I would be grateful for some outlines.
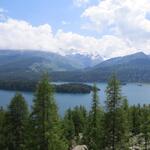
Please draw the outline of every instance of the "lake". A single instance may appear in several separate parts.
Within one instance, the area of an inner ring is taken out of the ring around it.
[[[129,101],[129,104],[139,104],[137,103],[144,104],[150,104],[150,84],[142,84],[142,86],[139,86],[138,83],[129,83],[129,84],[122,86],[122,95],[127,97]],[[83,105],[89,110],[91,106],[91,100],[92,94],[64,94],[57,93],[55,96],[59,109],[60,114],[63,115],[66,109],[71,107],[71,108],[77,105]],[[14,96],[15,92],[13,91],[8,91],[0,90],[0,106],[2,106],[6,107],[9,103],[12,97]],[[97,85],[101,90],[99,93],[100,102],[103,106],[106,97],[105,96],[105,91],[107,84],[105,83],[97,83]],[[32,105],[33,93],[29,92],[22,92],[22,93],[25,98],[27,102],[30,106]]]

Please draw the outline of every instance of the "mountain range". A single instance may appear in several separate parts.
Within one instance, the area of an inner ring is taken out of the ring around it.
[[[150,56],[143,53],[144,52],[141,52],[130,55],[126,55],[128,56],[114,58],[104,61],[93,67],[87,68],[79,71],[69,72],[65,72],[57,73],[59,72],[51,73],[51,75],[55,81],[73,81],[78,82],[76,81],[87,82],[104,82],[108,81],[108,80],[112,74],[113,73],[115,73],[118,77],[120,81],[125,82],[150,82]]]
[[[5,69],[9,68],[14,68],[16,67],[20,69],[30,69],[33,71],[37,72],[42,70],[45,69],[52,71],[66,71],[78,69],[82,69],[84,68],[93,66],[103,61],[102,57],[98,56],[97,58],[93,58],[92,56],[88,55],[83,55],[78,53],[74,54],[70,54],[63,56],[59,54],[48,52],[43,51],[24,50],[18,51],[20,50],[0,50],[0,64],[1,68],[0,69],[5,67]]]
[[[22,78],[32,78],[32,76],[38,76],[45,71],[52,72],[59,71],[57,72],[63,71],[61,72],[69,71],[73,71],[83,69],[89,67],[91,67],[103,61],[102,57],[98,56],[93,58],[93,57],[89,55],[76,53],[65,55],[64,56],[59,54],[50,52],[34,50],[0,50],[0,73],[1,71],[0,77],[1,79],[5,78],[7,79],[8,77],[13,79]]]
[[[44,71],[48,71],[53,81],[59,81],[82,82],[106,82],[112,73],[116,73],[119,79],[124,82],[150,82],[150,56],[145,54],[141,52],[121,57],[112,58],[104,61],[102,57],[98,56],[97,57],[93,57],[89,55],[83,55],[78,53],[76,54],[69,54],[64,56],[54,53],[38,51],[33,51],[21,50],[23,51],[15,50],[0,50],[0,80],[38,80],[41,75]]]

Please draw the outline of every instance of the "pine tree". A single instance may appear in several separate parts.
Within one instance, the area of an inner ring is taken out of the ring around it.
[[[142,120],[141,126],[141,130],[142,136],[144,140],[144,149],[147,150],[148,150],[150,145],[149,146],[150,136],[150,108],[148,106],[144,105],[142,109],[142,117],[141,122]]]
[[[126,149],[128,150],[129,146],[129,141],[131,133],[130,130],[130,116],[129,107],[128,100],[125,98],[123,98],[123,101],[121,111],[121,116],[119,116],[123,118],[121,119],[122,121],[121,127],[122,131],[121,130],[122,134],[121,142],[120,142],[122,146],[122,149]]]
[[[87,115],[86,110],[84,106],[79,106],[81,107],[77,106],[72,110],[72,117],[75,129],[75,135],[77,138],[81,135],[79,134],[83,134],[85,127],[86,123],[86,119]]]
[[[73,148],[71,147],[78,145],[83,144],[83,135],[85,131],[87,123],[87,112],[84,106],[76,106],[76,107],[72,109],[68,109],[66,114],[64,118],[64,122],[65,132],[66,137],[69,143],[69,148]]]
[[[13,99],[12,99],[8,108],[8,111],[6,115],[6,119],[7,133],[7,149],[12,150],[25,150],[26,148],[26,126],[28,119],[28,108],[24,98],[23,97],[20,93],[16,93],[16,94]]]
[[[6,124],[5,123],[5,115],[6,113],[4,109],[2,108],[4,107],[0,107],[0,147],[1,149],[5,149],[6,145],[6,141],[5,132],[4,132]]]
[[[123,99],[121,95],[121,90],[120,85],[118,80],[117,80],[115,75],[114,74],[108,83],[108,85],[106,91],[107,99],[105,103],[106,104],[105,108],[106,108],[104,123],[105,137],[105,149],[108,150],[113,150],[126,149],[124,145],[122,145],[123,141],[125,137],[125,133],[126,128],[124,124],[126,118],[124,117],[122,109],[123,101]]]
[[[35,98],[33,104],[33,110],[31,116],[31,122],[32,136],[31,134],[32,140],[30,140],[30,146],[32,150],[56,150],[58,149],[65,150],[68,148],[67,147],[66,143],[62,134],[61,123],[58,113],[57,106],[54,99],[54,91],[52,86],[49,82],[47,74],[46,76],[45,74],[40,82],[39,82],[35,96]]]
[[[64,133],[65,136],[68,141],[69,148],[71,148],[74,140],[75,138],[75,126],[73,120],[72,110],[70,109],[68,109],[66,113],[63,121]]]
[[[94,150],[96,150],[101,149],[102,133],[102,122],[103,114],[102,109],[99,104],[99,100],[97,87],[95,83],[93,87],[93,88],[92,105],[91,110],[89,114],[89,117],[87,130],[85,135],[85,139],[89,149]]]
[[[142,119],[142,113],[140,104],[136,105],[138,106],[135,105],[131,106],[130,109],[130,116],[131,122],[130,120],[131,124],[130,130],[132,131],[132,135],[135,136],[141,133],[141,129]]]

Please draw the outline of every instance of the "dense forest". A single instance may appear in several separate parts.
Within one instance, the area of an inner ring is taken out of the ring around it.
[[[34,93],[33,105],[30,110],[24,98],[21,93],[17,93],[12,99],[8,107],[4,109],[1,106],[0,113],[0,149],[3,150],[74,150],[75,148],[81,146],[86,148],[84,149],[95,150],[150,150],[150,105],[136,105],[130,106],[126,97],[123,97],[121,93],[121,88],[120,84],[115,75],[112,75],[108,83],[106,90],[106,96],[107,98],[104,106],[101,105],[100,100],[98,96],[98,89],[94,83],[93,89],[93,93],[91,99],[91,110],[87,111],[84,106],[77,106],[73,109],[67,109],[64,117],[60,117],[56,103],[55,103],[53,86],[49,82],[48,77],[45,75],[37,85],[35,95]]]
[[[19,91],[23,91],[34,92],[36,89],[36,87],[38,83],[37,81],[31,81],[25,80],[27,81],[19,80],[0,80],[0,89],[5,90]],[[55,92],[60,93],[82,93],[84,94],[89,93],[93,90],[92,86],[86,84],[80,83],[66,83],[62,84],[52,84],[52,86]],[[99,89],[97,88],[97,90],[101,90]]]

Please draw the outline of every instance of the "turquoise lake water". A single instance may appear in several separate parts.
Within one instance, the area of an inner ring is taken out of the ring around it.
[[[129,101],[129,104],[139,104],[137,103],[144,104],[150,104],[150,84],[142,84],[142,86],[139,86],[138,83],[129,83],[129,84],[122,86],[122,95],[127,97]],[[55,94],[55,98],[58,105],[60,114],[64,114],[64,113],[66,109],[71,107],[71,108],[77,105],[84,105],[89,111],[91,104],[91,98],[92,94],[64,94],[59,93]],[[7,106],[14,95],[15,93],[15,91],[10,91],[0,90],[0,106],[8,107]],[[107,84],[105,83],[97,83],[97,85],[101,90],[99,93],[100,102],[103,106],[104,105],[105,97],[105,91]],[[33,93],[27,92],[22,92],[22,93],[25,98],[27,102],[30,106],[32,105],[33,95]]]

